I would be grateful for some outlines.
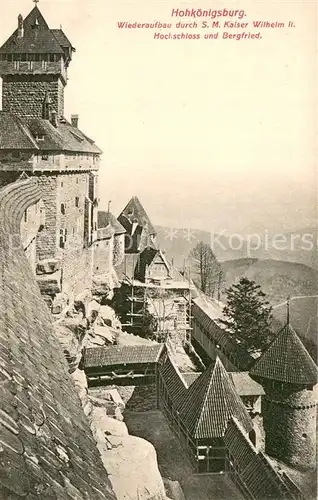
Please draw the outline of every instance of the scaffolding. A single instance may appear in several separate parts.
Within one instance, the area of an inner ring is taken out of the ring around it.
[[[173,331],[173,329],[165,328],[166,323],[172,318],[166,315],[165,304],[165,297],[162,298],[163,304],[163,311],[160,311],[155,299],[151,295],[150,290],[156,289],[165,291],[174,289],[163,285],[156,285],[144,283],[143,284],[137,283],[133,275],[131,277],[124,273],[125,281],[130,289],[126,300],[131,304],[126,316],[130,319],[122,325],[134,329],[142,329],[145,325],[145,319],[148,306],[151,305],[154,312],[154,317],[157,321],[156,340],[166,341],[169,331]],[[180,322],[176,317],[174,323],[174,330],[185,330],[185,341],[191,343],[192,317],[192,298],[191,289],[192,285],[191,274],[191,269],[189,265],[188,272],[188,286],[183,289],[188,292],[183,294],[181,298],[185,300],[185,320]],[[133,269],[135,269],[135,255],[133,258]],[[139,293],[136,294],[136,289],[138,289]],[[142,288],[144,293],[139,292]],[[125,264],[125,272],[126,270],[126,262]],[[172,299],[176,302],[176,299]]]

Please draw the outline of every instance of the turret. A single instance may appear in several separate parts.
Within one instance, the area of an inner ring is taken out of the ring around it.
[[[316,466],[316,402],[313,390],[317,382],[317,367],[292,327],[289,323],[280,331],[274,341],[256,363],[250,372],[250,376],[264,387],[265,395],[262,401],[262,411],[265,434],[265,452],[269,455],[293,466],[308,469]]]
[[[52,111],[56,112],[58,118],[63,117],[64,109],[64,90],[67,80],[67,71],[74,49],[62,30],[49,28],[39,9],[36,5],[25,19],[19,13],[17,28],[0,49],[0,75],[3,79],[2,106],[3,110],[23,117],[42,118],[43,110],[43,103],[47,93],[48,93],[52,103]]]

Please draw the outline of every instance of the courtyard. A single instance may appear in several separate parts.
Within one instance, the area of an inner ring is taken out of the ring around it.
[[[188,458],[178,439],[172,431],[164,414],[160,410],[146,411],[134,411],[126,409],[124,416],[125,422],[128,428],[129,434],[137,436],[145,439],[152,443],[156,449],[159,469],[162,477],[179,482],[187,500],[245,500],[241,493],[227,475],[195,474]]]

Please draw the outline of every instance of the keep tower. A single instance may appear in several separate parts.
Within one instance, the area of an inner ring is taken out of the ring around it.
[[[264,387],[265,395],[262,401],[262,410],[265,435],[265,452],[269,455],[295,467],[307,469],[316,467],[316,402],[313,390],[317,382],[317,367],[299,338],[288,321],[268,349],[255,364],[250,372],[250,376]]]
[[[62,29],[50,29],[37,6],[37,1],[35,6],[24,20],[19,13],[17,28],[0,49],[0,74],[3,80],[2,103],[3,111],[30,118],[43,118],[43,105],[45,98],[49,99],[51,104],[51,110],[56,113],[58,119],[64,114],[64,90],[67,80],[67,69],[71,60],[74,49]]]
[[[58,314],[70,301],[84,294],[89,295],[92,285],[94,250],[97,239],[98,176],[101,151],[93,141],[79,129],[79,115],[72,115],[69,122],[64,115],[64,89],[67,82],[67,70],[75,50],[63,31],[49,27],[36,3],[24,20],[19,13],[16,30],[0,48],[0,75],[2,79],[2,110],[0,114],[0,186],[16,181],[20,176],[35,176],[41,189],[45,223],[32,240],[32,253],[32,266],[42,293],[52,311]],[[32,227],[32,215],[28,209],[24,212],[23,223]]]

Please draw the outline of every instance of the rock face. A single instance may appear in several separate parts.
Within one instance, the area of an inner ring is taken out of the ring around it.
[[[103,441],[98,441],[97,446],[101,454],[102,460],[109,474],[113,488],[118,500],[165,500],[166,497],[164,485],[158,469],[156,452],[152,444],[145,440],[134,436],[123,436],[116,439],[113,436],[109,439],[112,443],[112,448],[109,450]]]
[[[165,487],[158,468],[156,452],[152,444],[143,439],[129,435],[126,424],[122,421],[122,416],[120,411],[123,407],[123,403],[116,390],[104,390],[103,399],[88,395],[86,378],[84,372],[77,369],[72,375],[85,413],[88,417],[93,434],[104,465],[109,475],[112,486],[118,500],[166,500]],[[117,412],[111,410],[116,404]],[[109,417],[112,413],[116,418]]]

